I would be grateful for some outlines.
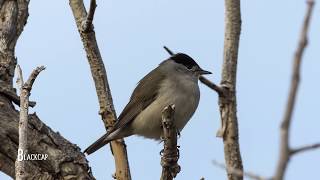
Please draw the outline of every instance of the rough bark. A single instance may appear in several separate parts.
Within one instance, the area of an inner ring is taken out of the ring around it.
[[[225,27],[224,50],[224,57],[222,71],[222,75],[221,86],[224,90],[224,96],[219,96],[219,103],[221,116],[222,126],[217,134],[219,137],[223,137],[225,158],[228,174],[228,180],[242,180],[243,176],[235,175],[228,171],[230,169],[237,169],[242,171],[243,169],[242,161],[241,157],[239,144],[238,125],[237,115],[236,90],[236,81],[237,63],[239,40],[241,28],[240,0],[225,0]]]
[[[13,87],[13,81],[14,71],[17,61],[15,57],[14,50],[17,41],[27,21],[29,0],[0,0],[0,88],[1,86],[0,98],[0,170],[13,178],[15,177],[15,162],[17,155],[18,144],[19,140],[18,131],[19,113],[11,103],[20,101]],[[28,141],[29,153],[39,154],[48,154],[49,158],[45,161],[27,161],[26,168],[32,173],[30,179],[79,179],[94,179],[90,171],[87,161],[81,152],[79,147],[71,143],[47,126],[34,114],[29,115],[28,130]]]
[[[82,0],[70,0],[69,3],[73,13],[79,33],[83,43],[86,52],[92,75],[95,85],[100,107],[99,113],[101,116],[105,126],[106,130],[113,126],[116,120],[116,115],[110,90],[106,71],[99,49],[96,41],[95,32],[92,24],[90,23],[92,22],[95,5],[94,0],[91,1],[88,16]],[[121,180],[130,180],[131,178],[126,147],[125,143],[123,139],[119,139],[111,142],[111,150],[114,156],[115,161],[116,171],[114,178]]]
[[[170,105],[166,107],[165,107],[162,113],[162,120],[163,134],[164,148],[161,152],[162,158],[161,157],[162,172],[160,180],[171,180],[176,177],[176,176],[180,171],[180,167],[178,164],[179,154],[179,150],[177,146],[177,130],[175,125],[174,124],[174,105]]]
[[[75,178],[94,179],[91,174],[90,169],[84,155],[81,152],[79,147],[63,138],[59,133],[55,132],[40,120],[35,113],[28,117],[29,120],[28,125],[28,141],[29,153],[36,154],[48,154],[48,159],[45,161],[27,161],[27,170],[33,174],[30,178],[41,179],[70,179]],[[1,144],[0,149],[0,170],[13,178],[15,177],[15,165],[14,165],[17,155],[18,144],[19,140],[18,131],[19,113],[7,98],[0,96],[0,115],[1,119],[0,124],[0,140]]]

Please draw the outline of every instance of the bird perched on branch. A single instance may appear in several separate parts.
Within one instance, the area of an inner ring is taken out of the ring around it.
[[[118,120],[114,126],[104,135],[91,145],[84,151],[86,154],[90,154],[101,148],[103,146],[113,140],[123,138],[134,134],[148,138],[159,140],[162,135],[162,122],[161,124],[162,110],[167,106],[173,104],[175,105],[174,119],[176,128],[180,132],[193,115],[199,103],[200,93],[198,85],[198,80],[200,75],[211,74],[211,72],[204,70],[188,55],[182,53],[172,54],[170,58],[164,61],[156,68],[149,73],[142,79],[141,79],[131,96],[130,100],[118,118]]]

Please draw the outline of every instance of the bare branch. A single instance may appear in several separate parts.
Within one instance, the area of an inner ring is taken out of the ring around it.
[[[218,96],[224,96],[224,89],[220,87],[203,76],[200,76],[199,80],[204,84],[210,88],[215,91],[220,95]],[[168,48],[169,47],[164,46],[163,48],[167,51],[169,55],[173,56],[175,53]]]
[[[244,172],[241,170],[230,167],[229,167],[227,171],[230,173],[231,173],[236,176],[242,177],[244,176],[251,179],[258,180],[269,180],[269,179],[271,180],[271,178],[264,178],[253,173],[249,172]],[[227,169],[227,168],[224,164],[214,160],[211,162],[216,166],[223,169]]]
[[[17,64],[16,67],[17,80],[16,81],[17,86],[19,89],[21,94],[23,86],[24,82],[23,78],[22,71],[21,67]]]
[[[90,31],[90,30],[93,26],[92,22],[93,22],[94,15],[96,7],[97,7],[96,0],[91,0],[90,3],[89,11],[85,21],[83,23],[82,27],[82,31],[86,32]]]
[[[117,118],[115,112],[106,70],[98,47],[95,35],[95,31],[92,29],[91,31],[87,32],[82,31],[82,25],[88,16],[83,3],[83,0],[68,0],[73,13],[84,47],[90,67],[92,76],[95,84],[97,96],[98,96],[100,108],[99,113],[101,116],[105,126],[107,130],[114,125]],[[125,143],[123,139],[119,139],[111,142],[111,150],[114,156],[116,169],[115,178],[123,180],[131,180],[131,178],[128,159],[126,147]]]
[[[23,89],[27,89],[30,94],[30,92],[31,90],[34,82],[36,78],[39,74],[39,73],[45,69],[45,67],[43,66],[39,66],[41,67],[37,67],[32,73],[29,77],[27,81],[25,83]]]
[[[320,148],[320,143],[317,143],[313,144],[307,145],[297,148],[291,150],[290,153],[291,156],[296,154],[299,153],[307,151],[314,150],[318,148]]]
[[[176,176],[180,171],[180,167],[177,162],[178,162],[179,156],[179,150],[177,146],[177,134],[178,130],[177,130],[175,125],[174,124],[174,109],[175,109],[174,105],[170,105],[166,107],[165,107],[163,111],[162,112],[162,122],[163,132],[164,148],[161,152],[162,157],[161,158],[162,171],[161,180],[171,180],[176,177]]]
[[[213,90],[217,92],[219,96],[225,96],[224,91],[224,89],[220,87],[203,76],[200,76],[199,80],[204,84]]]
[[[238,169],[242,171],[243,169],[242,161],[239,144],[238,124],[237,115],[236,90],[236,84],[237,64],[239,41],[241,29],[241,21],[240,4],[240,0],[225,0],[225,28],[224,45],[224,49],[222,73],[222,77],[220,85],[225,90],[225,96],[219,96],[219,103],[221,118],[221,128],[217,131],[217,136],[223,138],[225,159],[227,168],[228,177],[229,180],[241,180],[244,178],[241,176],[236,176],[228,171],[230,169]]]
[[[307,11],[304,20],[297,49],[294,56],[293,65],[293,71],[289,95],[283,120],[281,126],[280,147],[280,151],[279,158],[276,171],[274,177],[275,180],[282,180],[288,164],[291,155],[292,155],[289,144],[289,133],[294,107],[300,79],[300,69],[301,65],[302,57],[304,50],[307,45],[307,35],[312,12],[314,4],[314,1],[310,0],[307,3]]]
[[[175,53],[168,48],[169,47],[164,46],[163,48],[167,51],[169,55],[173,56]]]
[[[10,90],[5,87],[0,87],[0,94],[6,97],[14,103],[19,106],[20,106],[20,98],[14,91]],[[30,107],[34,107],[36,104],[37,103],[33,101],[29,101],[29,105]]]
[[[30,178],[30,174],[33,172],[28,172],[27,168],[26,167],[26,160],[22,159],[19,159],[19,154],[28,154],[28,143],[27,139],[28,135],[27,129],[28,131],[28,109],[29,97],[32,87],[33,84],[36,78],[41,71],[45,69],[43,66],[39,67],[36,68],[32,73],[26,83],[23,83],[22,71],[19,65],[17,66],[18,72],[18,78],[21,91],[20,101],[21,107],[20,105],[20,110],[19,131],[19,142],[18,153],[16,163],[16,172],[15,170],[17,180],[22,180]]]

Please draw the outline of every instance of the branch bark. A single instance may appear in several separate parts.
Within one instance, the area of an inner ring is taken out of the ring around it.
[[[203,76],[200,76],[199,79],[201,82],[213,90],[217,92],[219,96],[226,96],[225,93],[226,93],[224,88],[222,88],[217,85],[209,80]]]
[[[4,87],[0,87],[0,94],[2,94],[2,95],[7,97],[9,99],[14,103],[19,106],[20,106],[20,98],[15,92]],[[29,105],[30,107],[34,107],[36,104],[37,103],[33,101],[29,101]]]
[[[50,179],[48,180],[61,179],[68,180],[73,178],[78,179],[96,179],[92,176],[88,162],[85,158],[84,154],[81,153],[80,148],[76,145],[63,138],[59,133],[55,132],[41,121],[35,113],[28,116],[28,153],[33,154],[47,154],[48,158],[44,161],[26,161],[26,168],[28,172],[32,172],[30,179]],[[14,109],[10,101],[4,97],[0,95],[0,115],[1,119],[0,124],[0,140],[1,144],[0,149],[0,170],[11,177],[15,179],[15,161],[17,157],[18,151],[19,136],[18,132],[19,112]]]
[[[291,156],[296,154],[299,153],[307,151],[314,150],[318,148],[320,148],[320,143],[316,143],[314,144],[307,145],[297,148],[293,149],[292,148],[290,153],[291,155]]]
[[[19,138],[18,129],[19,117],[19,113],[12,104],[12,102],[18,103],[20,98],[16,95],[16,91],[13,87],[13,81],[14,71],[17,61],[15,57],[14,51],[17,40],[22,32],[28,17],[28,8],[29,0],[0,0],[0,76],[0,85],[1,89],[0,98],[0,140],[1,144],[0,149],[0,170],[15,179],[15,161],[17,157],[17,153]],[[59,179],[94,179],[90,171],[87,160],[81,152],[79,147],[63,138],[60,134],[55,132],[41,121],[36,114],[28,115],[28,137],[28,147],[29,153],[36,154],[48,154],[48,159],[45,161],[26,161],[26,167],[27,171],[32,173],[29,179],[46,179],[50,180]]]
[[[86,32],[90,31],[90,30],[93,26],[92,22],[93,22],[94,15],[97,4],[96,6],[96,0],[91,0],[90,3],[89,11],[85,21],[83,21],[82,31]]]
[[[86,52],[92,75],[95,85],[97,94],[99,101],[100,109],[99,113],[102,117],[106,130],[113,126],[116,120],[116,114],[114,108],[112,97],[107,78],[107,74],[105,68],[96,40],[95,33],[92,27],[90,31],[83,31],[82,26],[85,22],[88,16],[86,11],[82,0],[68,0],[73,13],[77,26],[81,38]],[[116,172],[114,177],[119,180],[130,180],[131,178],[126,147],[125,143],[123,139],[119,139],[111,142],[111,150],[114,156],[116,168]]]
[[[307,3],[307,11],[304,20],[301,33],[300,38],[297,49],[294,56],[293,65],[293,70],[291,82],[289,95],[284,116],[281,124],[280,145],[280,151],[279,158],[276,171],[274,176],[274,180],[283,180],[284,176],[288,163],[291,157],[295,153],[291,153],[289,142],[289,138],[290,136],[289,132],[292,119],[292,116],[296,99],[300,78],[300,73],[302,57],[304,50],[307,45],[307,35],[312,12],[314,4],[314,0],[308,0]]]
[[[29,99],[30,93],[34,82],[36,78],[41,71],[45,69],[43,66],[37,68],[33,71],[28,80],[25,84],[23,80],[22,72],[19,66],[17,66],[19,70],[19,75],[18,75],[21,82],[20,90],[21,90],[20,108],[19,129],[19,140],[18,155],[20,151],[23,154],[28,154],[28,143],[27,139],[28,133],[28,127],[27,129],[28,123],[28,117]],[[26,160],[17,158],[16,163],[16,180],[21,180],[28,179],[32,173],[33,172],[29,172],[26,168]]]
[[[160,180],[171,180],[176,177],[176,176],[180,171],[180,167],[177,162],[178,162],[179,156],[179,150],[177,144],[177,130],[175,125],[174,124],[174,105],[170,105],[166,107],[165,107],[162,113],[162,122],[163,132],[164,148],[161,152],[162,158],[161,157],[162,172]]]
[[[223,137],[225,158],[227,168],[228,178],[230,180],[242,180],[244,176],[236,176],[229,171],[229,169],[237,169],[241,171],[243,170],[242,160],[240,152],[239,142],[238,127],[238,122],[236,112],[237,112],[236,93],[236,81],[237,63],[239,40],[241,28],[240,0],[225,0],[225,26],[224,49],[224,57],[222,71],[222,75],[221,86],[227,94],[219,97],[219,102],[221,118],[222,126],[219,130],[217,134],[218,137]]]

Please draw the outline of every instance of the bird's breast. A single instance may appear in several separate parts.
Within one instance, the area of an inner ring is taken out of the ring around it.
[[[175,112],[174,116],[175,122],[176,127],[181,131],[190,119],[194,113],[198,105],[200,96],[199,88],[197,82],[182,79],[181,82],[174,81],[170,79],[166,79],[168,80],[164,80],[160,86],[157,98],[136,117],[132,124],[134,130],[134,134],[137,134],[148,138],[159,139],[162,133],[161,124],[161,115],[163,109],[167,106],[173,104],[175,105]]]

